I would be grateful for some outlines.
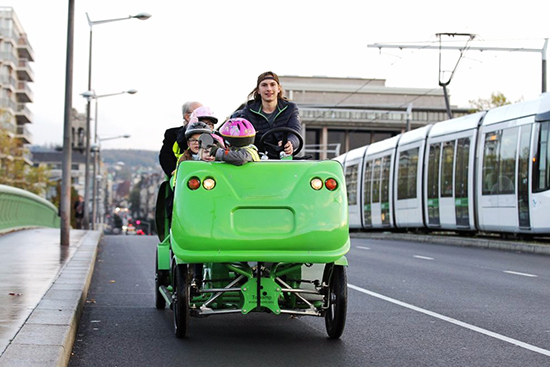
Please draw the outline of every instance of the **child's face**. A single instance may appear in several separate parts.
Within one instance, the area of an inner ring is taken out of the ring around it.
[[[197,154],[199,151],[199,140],[200,134],[194,134],[187,140],[190,151],[191,150],[193,154]]]
[[[201,149],[201,160],[209,162],[215,160],[215,157],[211,156],[210,153],[210,149],[208,148],[204,148],[206,149]]]

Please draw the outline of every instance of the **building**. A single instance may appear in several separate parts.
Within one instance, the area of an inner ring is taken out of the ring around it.
[[[405,131],[448,119],[444,95],[442,89],[404,88],[386,87],[384,79],[320,77],[280,76],[280,81],[285,91],[286,96],[299,106],[306,147],[306,153],[313,154],[316,158],[329,159],[353,149],[395,136]],[[470,109],[452,107],[453,118],[470,113]]]
[[[17,139],[19,148],[15,155],[17,159],[24,159],[27,164],[32,164],[32,157],[26,145],[32,143],[32,136],[26,124],[32,123],[32,114],[26,104],[33,102],[33,93],[29,86],[34,79],[34,75],[29,63],[34,62],[34,52],[28,40],[25,32],[13,9],[9,7],[0,6],[0,130],[7,132],[11,137]]]

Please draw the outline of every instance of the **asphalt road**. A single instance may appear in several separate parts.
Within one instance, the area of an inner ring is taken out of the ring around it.
[[[107,236],[100,246],[95,272],[69,366],[259,366],[541,366],[550,366],[550,258],[545,256],[439,245],[353,238],[348,267],[349,298],[346,330],[340,340],[327,340],[323,319],[310,317],[293,318],[263,314],[214,316],[201,319],[191,319],[188,339],[176,339],[173,333],[171,310],[156,310],[154,306],[154,281],[155,237]]]

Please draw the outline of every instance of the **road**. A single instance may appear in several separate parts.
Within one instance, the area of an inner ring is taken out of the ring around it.
[[[205,366],[450,366],[549,366],[550,360],[550,257],[480,249],[384,240],[352,239],[348,272],[349,296],[347,325],[342,338],[336,341],[327,339],[323,319],[307,317],[293,318],[263,314],[214,316],[201,319],[191,319],[188,339],[176,339],[172,333],[172,311],[154,309],[154,265],[156,237],[108,236],[101,243],[93,279],[73,350],[70,366],[171,366],[182,365]]]

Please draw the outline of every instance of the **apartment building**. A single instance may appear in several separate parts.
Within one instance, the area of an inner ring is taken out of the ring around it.
[[[12,7],[0,6],[0,130],[7,132],[10,137],[17,139],[19,149],[14,155],[16,159],[24,159],[26,163],[32,164],[32,155],[26,145],[32,144],[32,136],[26,124],[32,123],[32,114],[26,104],[33,102],[33,94],[29,84],[35,80],[30,63],[34,61],[34,52],[28,40],[25,32]]]
[[[395,136],[409,129],[413,129],[447,119],[445,99],[441,88],[428,89],[422,88],[405,88],[387,87],[385,79],[348,78],[316,76],[312,77],[290,76],[280,76],[280,81],[285,91],[286,96],[299,106],[303,132],[306,142],[306,152],[320,159],[329,159],[353,149]],[[455,118],[470,113],[469,108],[458,108],[453,106],[451,110]]]

